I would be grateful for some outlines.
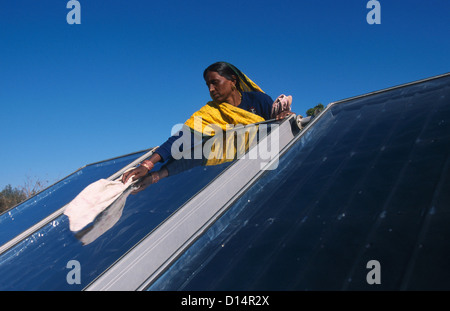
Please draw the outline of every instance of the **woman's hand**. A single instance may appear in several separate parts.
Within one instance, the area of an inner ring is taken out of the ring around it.
[[[282,112],[276,116],[276,120],[280,120],[283,119],[292,114],[294,114],[293,112],[289,111],[284,111]]]
[[[125,183],[129,180],[130,177],[134,175],[132,181],[139,179],[147,175],[148,172],[153,168],[154,164],[160,161],[161,161],[161,157],[158,153],[153,153],[151,157],[148,159],[143,161],[140,166],[134,169],[123,174],[122,178],[122,182]]]
[[[130,177],[132,177],[132,181],[134,181],[143,177],[146,176],[149,170],[145,167],[144,166],[140,166],[123,174],[122,178],[122,182],[125,183],[129,180]]]

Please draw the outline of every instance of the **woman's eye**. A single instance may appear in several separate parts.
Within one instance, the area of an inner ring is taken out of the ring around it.
[[[209,82],[209,84],[208,83],[206,84],[209,88],[209,85],[215,85],[214,86],[220,83],[219,82],[218,80],[213,80]]]

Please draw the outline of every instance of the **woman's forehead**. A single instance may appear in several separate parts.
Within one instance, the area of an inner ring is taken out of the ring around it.
[[[206,73],[205,80],[206,82],[214,80],[220,80],[225,79],[225,78],[221,76],[218,72],[213,71],[209,71]]]

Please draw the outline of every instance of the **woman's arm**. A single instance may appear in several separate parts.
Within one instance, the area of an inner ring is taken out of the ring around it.
[[[141,178],[147,175],[149,171],[153,168],[154,164],[158,162],[162,159],[160,155],[157,153],[153,153],[151,157],[148,159],[142,162],[140,166],[134,169],[123,174],[122,178],[122,182],[125,183],[129,180],[130,177],[133,177],[133,181]]]
[[[148,159],[142,162],[140,166],[122,175],[122,182],[125,183],[129,180],[130,177],[134,175],[133,181],[141,178],[147,175],[149,171],[151,171],[155,164],[159,162],[165,162],[172,158],[172,145],[179,139],[184,135],[189,135],[190,143],[186,146],[182,144],[179,148],[183,149],[186,147],[192,148],[196,142],[194,135],[190,130],[182,130],[172,136],[157,149],[155,153]]]

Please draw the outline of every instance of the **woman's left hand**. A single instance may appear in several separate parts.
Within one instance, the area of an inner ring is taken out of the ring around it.
[[[292,114],[295,114],[291,111],[284,111],[282,112],[276,116],[276,120],[281,120]]]

